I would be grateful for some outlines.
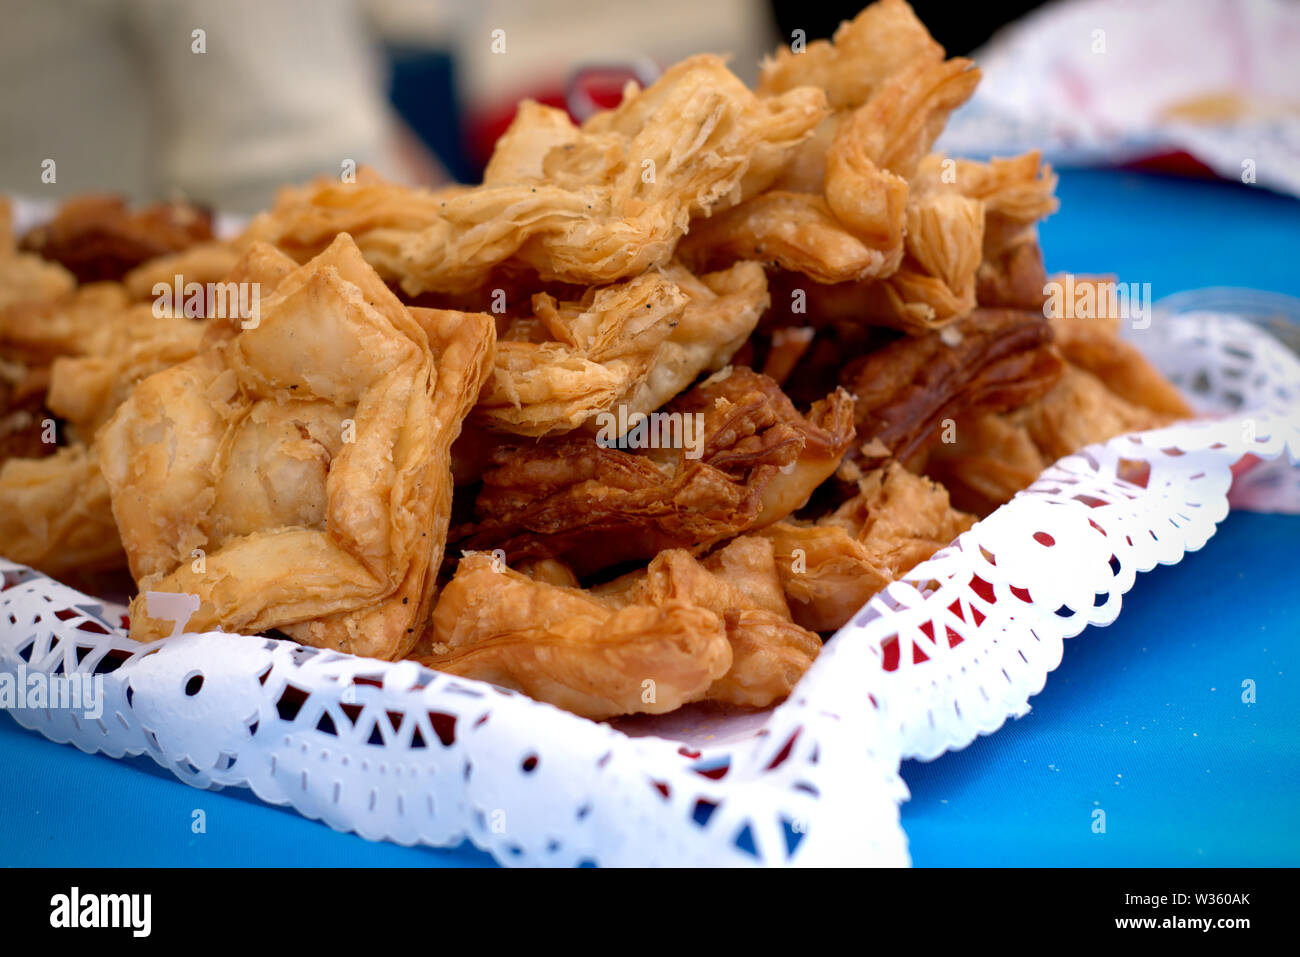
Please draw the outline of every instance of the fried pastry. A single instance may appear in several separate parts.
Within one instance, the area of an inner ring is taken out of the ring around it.
[[[1130,403],[1172,420],[1190,418],[1194,412],[1179,392],[1142,354],[1133,344],[1119,338],[1119,317],[1084,318],[1059,316],[1051,321],[1057,347],[1069,362],[1099,379],[1110,392]],[[1088,280],[1075,279],[1076,287]]]
[[[625,561],[648,560],[665,548],[685,548],[696,554],[739,533],[775,522],[803,504],[817,486],[834,472],[853,437],[851,398],[841,389],[801,416],[772,381],[746,368],[722,371],[665,407],[665,412],[695,430],[693,448],[650,448],[633,452],[603,444],[589,434],[570,434],[531,444],[497,448],[475,503],[476,521],[453,532],[457,547],[466,550],[504,550],[510,563],[540,557],[561,559],[581,577]]]
[[[954,194],[910,196],[906,211],[906,255],[898,271],[881,281],[860,283],[855,303],[859,321],[889,325],[915,334],[938,328],[969,314],[976,305],[977,276],[982,260],[985,209],[982,201]]]
[[[337,177],[321,177],[301,187],[285,187],[278,192],[271,209],[255,216],[236,243],[242,248],[258,241],[271,244],[300,264],[320,254],[342,232],[350,234],[364,254],[373,249],[377,251],[375,258],[392,257],[404,237],[437,223],[444,201],[467,190],[456,185],[435,191],[411,188],[386,181],[371,169],[364,167],[357,170],[354,182],[345,182]]]
[[[0,311],[0,347],[7,356],[20,359],[32,365],[46,365],[59,356],[107,354],[130,337],[120,321],[130,304],[122,286],[115,283],[94,283],[79,287],[54,299],[20,304]]]
[[[441,671],[492,682],[595,720],[631,713],[664,713],[701,698],[732,666],[732,651],[722,619],[710,610],[676,599],[657,605],[631,604],[618,608],[579,589],[537,581],[498,563],[489,555],[474,553],[462,558],[455,577],[441,592],[431,623],[432,652],[420,662]]]
[[[476,408],[475,420],[491,429],[534,437],[573,430],[626,396],[650,375],[661,347],[677,325],[689,299],[668,277],[653,271],[623,283],[592,290],[579,302],[559,303],[544,292],[534,297],[535,320],[521,320],[519,328],[530,324],[539,341],[514,339],[509,333],[499,344],[494,369]]]
[[[786,153],[807,136],[826,113],[822,92],[804,87],[773,97],[759,98],[727,70],[721,57],[700,54],[673,67],[645,91],[630,88],[618,108],[592,117],[582,129],[557,113],[535,105],[522,109],[503,138],[502,154],[482,186],[429,198],[411,223],[394,224],[394,216],[370,213],[364,222],[355,222],[354,207],[369,205],[359,194],[379,189],[366,183],[318,189],[305,206],[301,196],[291,196],[250,228],[249,237],[270,240],[283,248],[310,248],[341,220],[355,227],[359,244],[379,273],[412,296],[427,292],[460,293],[481,287],[494,270],[506,263],[524,267],[544,280],[600,286],[639,276],[651,267],[667,265],[692,219],[736,200],[756,158],[774,175]]]
[[[950,112],[969,97],[978,81],[978,71],[968,59],[933,63],[919,61],[905,67],[879,85],[856,111],[835,119],[830,133],[810,141],[817,148],[826,141],[820,185],[806,172],[803,192],[776,187],[693,226],[680,248],[680,256],[694,268],[716,267],[738,259],[760,259],[826,284],[890,276],[902,262],[907,224],[908,177],[931,146]],[[801,168],[819,167],[806,157],[795,157]]]
[[[790,621],[771,543],[749,535],[735,540],[702,563],[680,548],[661,551],[647,568],[586,592],[580,589],[565,567],[552,560],[530,563],[526,573],[510,569],[486,553],[467,553],[439,599],[420,660],[433,668],[510,687],[596,720],[631,713],[661,713],[701,699],[739,707],[764,707],[786,697],[821,649],[820,638]]]
[[[1038,150],[1014,157],[993,159],[986,163],[931,154],[922,159],[911,182],[915,192],[929,196],[961,196],[984,204],[983,250],[978,269],[978,300],[981,305],[1040,310],[1044,301],[1045,275],[1035,225],[1059,208],[1055,195],[1057,178],[1049,165],[1042,163]]]
[[[944,422],[972,409],[999,410],[1014,408],[1044,394],[1061,374],[1061,359],[1051,344],[1052,328],[1041,314],[1010,310],[979,309],[946,329],[914,337],[906,337],[847,365],[841,380],[855,395],[858,436],[864,442],[879,440],[887,454],[906,464],[917,460],[940,435]],[[860,455],[867,463],[872,457]]]
[[[390,659],[409,656],[448,673],[492,682],[594,719],[669,712],[688,702],[761,709],[785,698],[819,655],[822,635],[844,626],[871,596],[934,554],[1059,457],[1085,444],[1189,415],[1183,397],[1119,335],[1117,318],[1067,319],[1051,311],[1036,223],[1056,209],[1055,176],[1037,153],[976,163],[931,152],[948,115],[971,95],[980,73],[968,59],[948,59],[903,0],[880,0],[824,40],[768,58],[751,92],[713,55],[691,57],[578,125],[564,111],[525,101],[497,144],[480,185],[421,191],[385,181],[369,170],[287,189],[234,240],[214,240],[206,212],[171,203],[133,213],[112,197],[82,197],[16,245],[9,206],[0,201],[0,552],[58,575],[127,563],[140,592],[131,605],[131,636],[153,642],[174,626],[148,616],[151,593],[184,593],[199,598],[186,630],[274,631],[304,644]],[[216,285],[258,292],[252,315],[222,309]],[[204,288],[166,313],[154,289]]]
[[[732,651],[732,666],[709,687],[704,700],[740,707],[765,707],[786,697],[822,649],[818,635],[794,623],[787,604],[772,542],[760,536],[739,536],[700,562],[683,549],[663,550],[644,571],[635,572],[592,590],[593,594],[622,608],[633,603],[660,606],[680,600],[713,612],[723,620]]]
[[[579,302],[558,302],[546,292],[533,296],[534,315],[513,321],[499,344],[495,368],[475,411],[475,421],[493,430],[534,437],[565,432],[591,423],[599,413],[616,409],[624,422],[659,408],[703,373],[723,368],[753,329],[768,302],[765,274],[757,263],[739,263],[727,270],[698,277],[676,264],[612,286],[589,290]]]
[[[945,486],[957,508],[985,517],[1034,481],[1051,462],[1038,447],[1026,427],[1014,421],[1006,414],[976,413],[955,419],[952,443],[933,445],[927,458],[925,473]]]
[[[22,248],[67,268],[80,283],[121,279],[136,266],[161,256],[179,251],[212,238],[212,218],[208,211],[184,202],[159,203],[134,212],[130,211],[122,198],[109,195],[83,195],[65,202],[51,221],[30,231],[22,240]]]
[[[0,196],[0,348],[9,349],[3,333],[14,325],[5,318],[9,312],[27,310],[64,298],[70,294],[76,285],[76,278],[59,264],[47,261],[34,254],[17,250],[17,239],[13,234],[12,208],[8,200]]]
[[[48,408],[71,425],[81,440],[89,442],[96,431],[126,398],[137,383],[151,375],[192,358],[198,351],[205,331],[202,323],[172,317],[156,318],[149,306],[136,306],[120,315],[115,321],[121,334],[97,355],[56,357],[50,367],[49,390],[45,400]]]
[[[100,472],[95,453],[82,444],[60,448],[46,458],[14,458],[0,465],[0,539],[5,557],[54,576],[116,568],[126,563],[109,499],[109,489]]]
[[[137,302],[155,298],[155,288],[160,284],[172,288],[178,281],[183,291],[191,282],[202,286],[223,280],[235,266],[242,252],[232,241],[212,240],[198,243],[183,250],[149,259],[127,272],[122,280],[129,297]]]
[[[450,509],[449,448],[488,371],[495,333],[490,316],[409,310],[385,287],[345,233],[320,256],[284,277],[261,309],[260,324],[142,381],[98,434],[99,457],[134,578],[142,593],[132,604],[132,636],[145,641],[164,637],[168,624],[149,618],[142,594],[149,591],[192,593],[202,600],[190,629],[280,630],[304,643],[387,658],[401,657],[415,642],[415,630],[430,607]]]
[[[953,443],[932,446],[925,471],[950,488],[954,500],[968,510],[984,516],[1030,484],[1050,463],[1081,448],[1127,432],[1161,427],[1194,414],[1179,392],[1129,343],[1119,337],[1119,315],[1104,312],[1096,316],[1055,315],[1050,321],[1055,347],[1066,360],[1060,380],[1042,396],[1001,414],[990,412],[959,416],[955,422]],[[1094,286],[1093,302],[1113,305],[1115,298],[1101,294],[1109,280],[1075,276],[1073,287]]]
[[[850,110],[862,105],[884,80],[913,62],[942,62],[944,51],[904,0],[880,0],[868,5],[850,21],[842,22],[831,40],[815,40],[798,53],[783,45],[761,65],[758,91],[764,95],[778,94],[800,86],[814,86],[825,90],[829,105],[836,110]]]
[[[974,516],[952,509],[946,489],[931,480],[911,473],[893,461],[861,478],[857,495],[827,516],[814,522],[782,521],[759,533],[773,543],[782,584],[795,622],[812,631],[831,632],[843,626],[876,592],[934,554],[973,524]]]

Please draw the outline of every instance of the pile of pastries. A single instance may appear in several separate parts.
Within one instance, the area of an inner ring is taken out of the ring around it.
[[[428,192],[360,174],[287,189],[237,236],[219,239],[206,212],[178,202],[135,211],[109,196],[68,201],[50,223],[19,237],[0,204],[0,554],[60,577],[125,566],[139,591],[129,607],[132,638],[165,639],[174,623],[149,616],[149,592],[198,596],[185,630],[259,633],[487,680],[595,719],[670,711],[690,701],[763,708],[787,695],[832,634],[870,597],[1027,485],[1053,460],[1092,442],[1190,415],[1182,398],[1118,333],[1118,316],[1049,317],[1036,223],[1056,209],[1054,175],[1035,153],[982,164],[931,151],[950,113],[972,94],[980,73],[969,59],[947,58],[903,0],[879,0],[827,40],[769,57],[751,90],[714,55],[693,56],[578,126],[562,111],[526,101],[499,142],[481,184]],[[223,308],[252,289],[253,312]]]

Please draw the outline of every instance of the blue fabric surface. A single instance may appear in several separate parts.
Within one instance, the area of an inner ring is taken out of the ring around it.
[[[902,809],[916,865],[1139,865],[1300,864],[1300,600],[1294,562],[1300,539],[1300,518],[1233,514],[1202,552],[1138,578],[1114,627],[1090,630],[1068,642],[1063,662],[1026,716],[963,751],[902,769],[914,797]],[[0,865],[181,866],[317,865],[479,866],[492,860],[469,846],[445,852],[371,843],[260,802],[244,791],[204,792],[188,788],[146,759],[116,761],[55,744],[21,728],[7,715],[0,717]],[[1063,210],[1044,225],[1042,235],[1049,271],[1115,273],[1128,282],[1151,282],[1154,297],[1211,285],[1239,285],[1300,295],[1300,202],[1256,188],[1110,171],[1063,171],[1059,191]],[[205,810],[207,833],[191,834],[192,813]],[[1244,679],[1256,682],[1257,703],[1241,702]],[[1106,834],[1093,834],[1093,811],[1106,811]]]

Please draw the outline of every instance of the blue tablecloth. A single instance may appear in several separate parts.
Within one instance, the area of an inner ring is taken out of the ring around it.
[[[1138,578],[1117,624],[1073,638],[1030,714],[966,749],[928,764],[908,762],[902,771],[914,795],[901,812],[916,865],[1300,865],[1300,578],[1296,571],[1300,516],[1231,515],[1202,552]],[[490,866],[490,857],[468,846],[444,852],[371,843],[263,804],[244,791],[205,792],[187,788],[147,759],[116,761],[47,742],[4,715],[0,725],[0,865],[182,866],[325,865]],[[1236,285],[1300,295],[1300,202],[1256,188],[1110,171],[1063,171],[1059,191],[1063,209],[1041,229],[1049,271],[1113,272],[1129,282],[1150,282],[1155,297],[1199,286]],[[206,834],[190,833],[195,809],[205,810]],[[1255,683],[1255,703],[1242,702],[1242,682]],[[1106,833],[1093,833],[1096,809],[1105,811]]]

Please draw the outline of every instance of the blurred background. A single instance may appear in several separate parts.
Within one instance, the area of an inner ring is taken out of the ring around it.
[[[6,28],[0,35],[0,191],[48,199],[90,190],[112,190],[140,200],[182,196],[232,212],[251,212],[268,205],[277,186],[340,170],[349,159],[407,183],[476,182],[495,142],[524,96],[564,106],[567,81],[580,66],[597,67],[583,88],[592,103],[611,105],[628,77],[652,78],[656,70],[694,52],[724,51],[743,80],[754,82],[762,54],[802,32],[807,41],[825,37],[862,7],[857,0],[813,4],[778,0],[260,0],[5,0]],[[956,154],[985,155],[1043,146],[1058,165],[1155,164],[1161,168],[1257,183],[1300,194],[1300,5],[1292,0],[1058,0],[1004,0],[967,4],[916,0],[915,11],[950,54],[974,54],[986,75],[974,100],[955,115],[941,146]]]

